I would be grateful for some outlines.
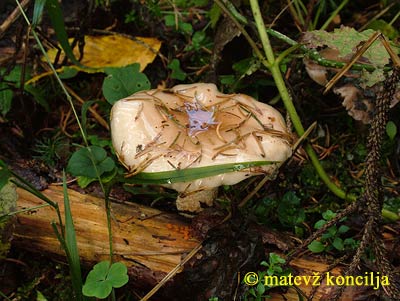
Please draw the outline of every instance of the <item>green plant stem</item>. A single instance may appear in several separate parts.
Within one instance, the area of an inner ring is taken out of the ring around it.
[[[297,1],[299,0],[290,0],[292,1],[288,1],[288,8],[292,15],[296,25],[299,25],[304,26],[305,23],[304,20],[303,16],[299,8],[298,2]]]
[[[109,185],[103,186],[103,184],[102,184],[103,190],[105,197],[105,202],[107,221],[107,226],[109,238],[109,247],[110,261],[111,265],[114,261],[113,256],[113,244],[112,225],[111,206],[110,198],[109,197],[110,195],[111,185]],[[114,297],[113,300],[115,300]]]
[[[289,114],[296,131],[299,136],[303,135],[305,131],[300,119],[299,115],[298,115],[290,96],[285,84],[277,62],[267,33],[265,27],[257,0],[250,0],[251,7],[256,24],[265,53],[270,70],[273,78],[286,108]]]
[[[19,181],[12,180],[10,181],[19,187],[29,192],[42,200],[55,209],[59,223],[62,235],[64,235],[64,229],[63,222],[61,217],[61,213],[59,209],[58,203],[53,202],[53,201],[48,198],[38,190],[30,183],[28,182],[17,174],[12,171],[11,170],[11,174]]]
[[[343,0],[340,5],[337,7],[335,11],[334,10],[330,16],[321,27],[320,29],[323,30],[325,30],[329,25],[335,17],[344,7],[348,2],[348,0]]]
[[[396,20],[400,17],[400,11],[399,11],[388,24],[388,25],[392,26]]]
[[[302,46],[299,44],[292,46],[281,52],[277,58],[276,59],[276,64],[279,65],[283,60],[285,58],[290,54]]]
[[[394,2],[392,3],[391,3],[383,9],[377,14],[373,17],[368,20],[364,25],[359,28],[359,31],[362,31],[366,29],[370,24],[378,19],[388,12],[396,3]],[[390,22],[389,25],[391,25]]]
[[[337,196],[342,199],[353,201],[356,201],[356,196],[352,194],[348,194],[337,186],[336,184],[332,182],[330,178],[326,172],[323,168],[314,150],[311,145],[312,144],[307,143],[305,146],[305,149],[317,173],[326,185],[330,191],[334,193]]]
[[[320,5],[319,4],[316,12],[314,16],[314,20],[310,23],[313,25],[309,26],[309,30],[313,30],[317,28],[316,27],[318,23],[320,17],[323,9],[323,6],[321,2]]]
[[[247,19],[240,14],[237,10],[235,6],[233,5],[231,1],[227,0],[222,0],[222,1],[226,7],[229,11],[231,15],[237,19],[237,20],[243,24],[247,24]]]
[[[279,68],[279,65],[276,60],[268,36],[257,0],[250,0],[250,4],[255,21],[266,56],[270,71],[280,94],[285,107],[289,114],[296,132],[299,136],[303,135],[305,131],[300,119],[299,115],[298,115],[288,91]],[[312,144],[306,143],[305,149],[317,173],[321,179],[326,185],[330,191],[340,198],[345,200],[354,201],[357,199],[355,195],[348,194],[335,184],[330,178],[322,166],[317,155],[311,145]],[[383,217],[393,220],[398,220],[399,218],[397,215],[387,210],[382,210]]]
[[[261,41],[266,57],[267,60],[271,67],[271,68],[275,61],[275,58],[274,53],[270,44],[269,38],[267,32],[266,32],[264,23],[259,6],[258,1],[250,0],[252,11]]]
[[[304,5],[301,0],[294,0],[292,1],[293,3],[295,8],[296,14],[301,25],[303,26],[305,25],[305,21],[303,15],[303,13],[307,13],[307,9],[304,6]]]
[[[39,205],[28,208],[23,209],[11,212],[6,214],[0,215],[0,219],[7,216],[14,216],[23,213],[28,212],[35,211],[42,208],[49,206],[51,206],[51,205],[47,203],[45,204]],[[13,183],[15,183],[14,181]]]

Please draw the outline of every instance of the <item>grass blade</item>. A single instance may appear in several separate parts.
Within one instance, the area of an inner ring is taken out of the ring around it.
[[[263,166],[273,164],[279,162],[265,161],[250,161],[252,162],[237,163],[223,164],[219,165],[184,169],[170,171],[150,173],[142,172],[136,175],[131,177],[124,180],[126,183],[137,184],[170,184],[180,182],[186,182],[202,178],[209,177],[225,173],[238,171],[242,171],[249,168],[254,167]]]
[[[39,23],[41,19],[46,1],[47,0],[36,0],[34,4],[34,7],[32,21],[32,27],[35,28]]]
[[[46,8],[50,17],[50,20],[55,31],[56,36],[62,48],[67,56],[71,61],[71,62],[80,67],[84,68],[84,66],[76,59],[72,49],[68,41],[68,36],[66,31],[62,11],[59,2],[56,0],[46,0]]]
[[[83,300],[82,289],[82,279],[79,253],[77,245],[75,228],[74,227],[67,190],[65,172],[63,172],[63,184],[64,200],[65,222],[65,241],[64,245],[67,252],[66,252],[70,270],[72,283],[76,296],[76,300]]]

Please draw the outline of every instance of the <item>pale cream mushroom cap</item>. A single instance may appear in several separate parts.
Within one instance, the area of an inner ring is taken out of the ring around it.
[[[284,120],[277,110],[246,95],[240,94],[224,94],[218,91],[214,84],[197,83],[188,85],[179,85],[167,90],[154,90],[138,92],[115,103],[111,113],[111,126],[113,146],[120,160],[131,173],[172,171],[178,169],[193,168],[232,163],[241,163],[255,161],[274,161],[274,164],[250,168],[242,171],[231,172],[187,182],[167,184],[165,186],[185,193],[217,187],[223,185],[233,185],[253,175],[260,174],[269,174],[273,178],[279,165],[292,155],[292,151]]]

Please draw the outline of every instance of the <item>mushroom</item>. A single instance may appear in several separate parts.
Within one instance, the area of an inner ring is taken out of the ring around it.
[[[143,173],[151,173],[173,171],[211,166],[225,166],[230,163],[243,164],[250,162],[261,163],[237,171],[221,172],[220,174],[174,183],[166,183],[161,185],[180,192],[176,203],[179,210],[197,212],[201,210],[201,202],[211,206],[218,187],[222,185],[233,185],[251,176],[264,174],[274,178],[279,167],[292,153],[290,138],[283,118],[277,110],[244,94],[224,94],[218,91],[214,84],[196,83],[197,84],[179,85],[167,90],[155,89],[136,93],[115,103],[111,113],[111,129],[113,146],[120,161],[128,170],[127,177]]]

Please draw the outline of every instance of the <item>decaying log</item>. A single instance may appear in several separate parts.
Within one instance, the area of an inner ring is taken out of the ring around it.
[[[146,278],[141,280],[143,285],[147,284],[152,285],[161,279],[180,262],[182,257],[193,249],[199,242],[190,235],[188,226],[176,215],[164,213],[158,210],[132,203],[112,203],[112,221],[113,245],[116,261],[121,261],[127,265],[130,273],[137,277]],[[104,200],[68,189],[68,194],[77,237],[79,252],[83,262],[93,263],[109,259],[109,249],[107,224]],[[60,244],[54,233],[51,222],[57,222],[57,216],[55,211],[52,207],[48,206],[32,211],[19,214],[13,241],[13,244],[36,252],[64,255],[64,251],[60,248]],[[18,203],[18,209],[27,209],[45,203],[25,190],[18,189],[19,198]],[[58,203],[64,218],[63,193],[62,188],[58,186],[51,186],[43,192],[50,200]]]
[[[116,255],[115,261],[121,261],[127,265],[131,277],[135,277],[143,288],[155,285],[159,281],[179,263],[200,242],[190,235],[189,225],[177,215],[165,213],[158,210],[133,203],[112,203],[113,221],[112,226],[114,251]],[[103,200],[99,198],[82,194],[69,189],[68,191],[77,237],[79,251],[83,262],[92,264],[102,260],[108,260],[108,237],[106,217]],[[54,209],[48,206],[39,209],[19,214],[13,241],[14,245],[36,252],[63,256],[64,252],[54,234],[51,223],[58,220]],[[328,265],[312,259],[296,259],[291,262],[291,267],[296,270],[296,275],[313,276],[317,271],[321,276],[327,269]],[[23,190],[18,189],[19,198],[18,203],[18,209],[25,209],[43,204],[43,201]],[[60,186],[51,186],[42,193],[58,204],[63,215],[63,192]],[[324,281],[319,285],[313,300],[324,300],[334,287],[326,285]],[[297,292],[293,288],[289,288],[283,297],[279,294],[272,294],[272,300],[298,300]],[[308,294],[314,286],[303,284],[298,287]],[[351,290],[347,289],[341,300],[351,300]],[[330,272],[336,275],[340,274],[340,269],[337,268]]]

